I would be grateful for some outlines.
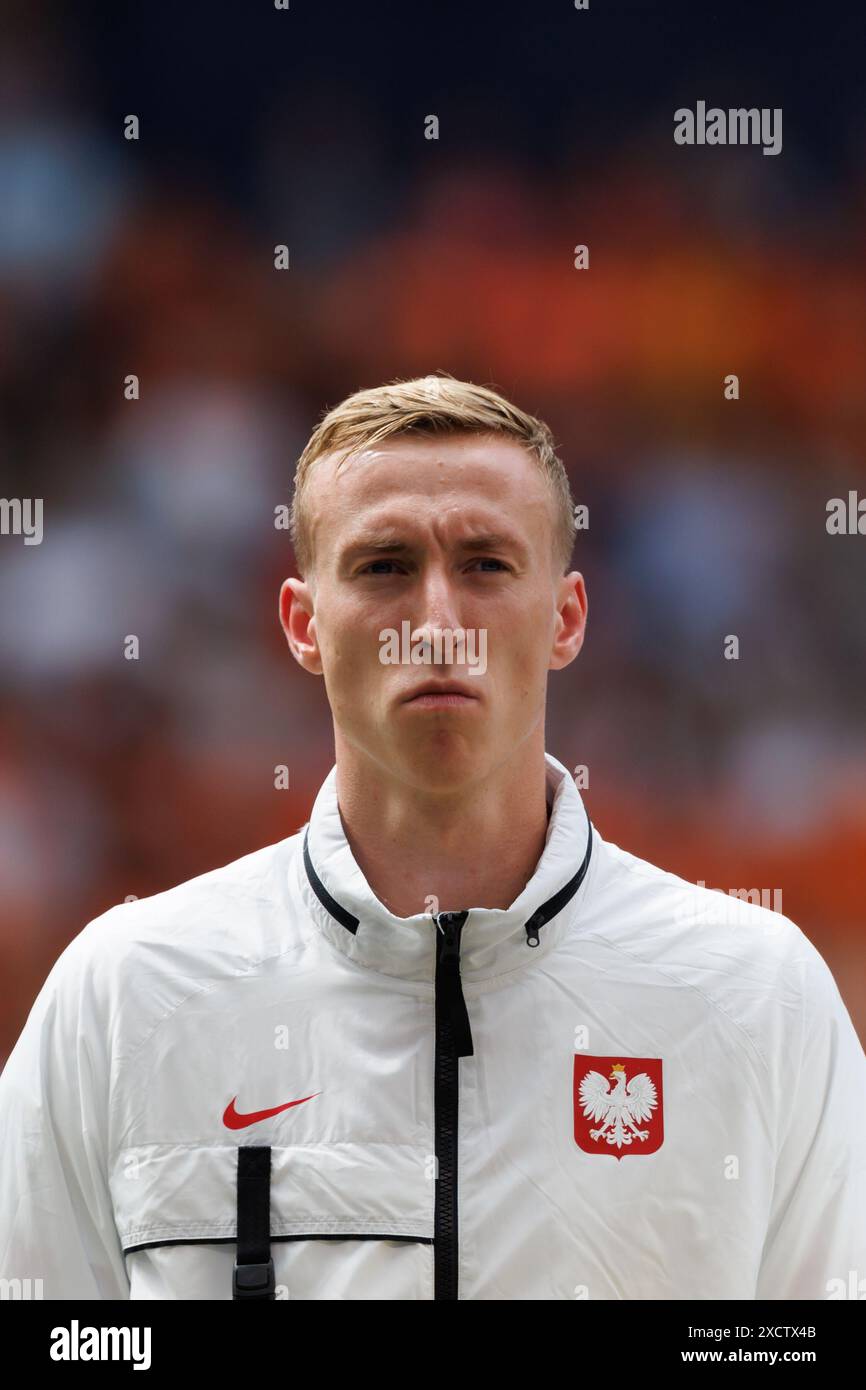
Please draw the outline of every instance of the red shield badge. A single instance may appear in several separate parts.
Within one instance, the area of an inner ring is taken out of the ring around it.
[[[574,1132],[576,1144],[587,1153],[612,1155],[619,1159],[629,1155],[654,1153],[662,1146],[664,1134],[663,1110],[662,1060],[620,1056],[592,1056],[577,1054],[574,1059]]]

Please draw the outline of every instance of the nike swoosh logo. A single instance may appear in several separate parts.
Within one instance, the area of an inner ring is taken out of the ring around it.
[[[245,1113],[238,1113],[235,1108],[236,1096],[231,1101],[223,1114],[223,1124],[230,1129],[237,1130],[247,1127],[264,1119],[272,1117],[287,1109],[305,1102],[321,1093],[313,1093],[312,1095],[271,1108],[255,1112]]]

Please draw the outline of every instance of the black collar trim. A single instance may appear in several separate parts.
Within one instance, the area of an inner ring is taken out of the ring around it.
[[[525,926],[527,941],[530,946],[538,946],[540,929],[563,909],[575,894],[586,876],[591,858],[593,839],[593,828],[587,814],[587,844],[584,858],[577,872],[568,883],[531,915]]]
[[[537,946],[540,929],[563,909],[575,894],[586,876],[591,858],[593,838],[593,827],[587,815],[587,845],[584,858],[578,871],[560,890],[537,909],[525,924],[528,944]],[[316,896],[330,915],[354,936],[357,932],[360,921],[332,897],[317,874],[312,862],[308,847],[309,825],[304,835],[303,860],[309,882]]]
[[[359,919],[350,913],[344,908],[331,896],[318,876],[312,863],[308,847],[309,826],[304,837],[303,853],[304,863],[310,885],[322,904],[329,913],[333,917],[351,933],[356,934],[359,923]]]

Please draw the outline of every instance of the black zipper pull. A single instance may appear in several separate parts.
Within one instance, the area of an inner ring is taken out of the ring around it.
[[[542,913],[539,911],[532,915],[525,924],[525,928],[527,939],[527,945],[531,947],[537,947],[539,943],[539,935],[541,927],[544,925],[545,919]]]
[[[447,1009],[454,1037],[457,1057],[474,1055],[471,1029],[460,977],[459,954],[461,930],[469,913],[465,911],[439,913],[435,918],[437,926],[437,968],[436,989]]]

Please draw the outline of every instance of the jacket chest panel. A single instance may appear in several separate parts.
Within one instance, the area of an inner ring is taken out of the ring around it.
[[[644,1004],[633,994],[630,1010],[613,985],[602,1000],[571,998],[541,986],[530,1031],[508,1027],[518,1002],[493,991],[470,1001],[477,1055],[461,1064],[461,1296],[480,1299],[689,1298],[699,1286],[707,1297],[749,1297],[757,1273],[772,1191],[770,1116],[761,1109],[760,1073],[750,1071],[747,1051],[741,1071],[731,1067],[732,1036],[729,1023],[696,994],[680,1000],[675,1023],[650,990]],[[574,1042],[593,1045],[575,1053]]]

